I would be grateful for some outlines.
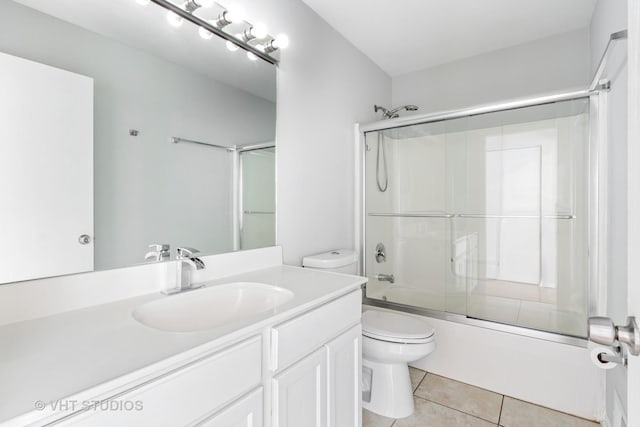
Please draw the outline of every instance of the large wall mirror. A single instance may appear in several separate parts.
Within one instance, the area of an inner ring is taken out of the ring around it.
[[[151,244],[171,244],[173,259],[177,246],[197,247],[204,255],[275,244],[275,158],[276,66],[260,59],[250,60],[243,50],[230,51],[222,38],[202,38],[195,25],[185,21],[179,28],[167,24],[167,11],[159,6],[133,0],[0,0],[0,237],[0,283],[4,283],[154,262],[145,258]],[[202,10],[203,19],[218,12]]]

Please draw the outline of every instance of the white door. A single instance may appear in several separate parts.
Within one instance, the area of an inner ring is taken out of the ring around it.
[[[273,399],[272,416],[274,427],[327,427],[327,350],[323,347],[286,370],[273,379]]]
[[[328,426],[333,427],[357,427],[361,425],[361,389],[360,385],[361,365],[361,340],[362,334],[360,324],[327,344],[328,364]]]
[[[263,427],[263,398],[262,387],[246,396],[233,403],[225,409],[206,421],[198,425],[198,427]]]
[[[0,283],[11,282],[93,270],[93,80],[87,77],[6,54],[0,54]]]
[[[629,33],[628,46],[629,87],[628,142],[628,280],[627,286],[628,302],[628,316],[634,316],[640,323],[640,2],[633,0],[628,2],[629,23],[628,28]],[[627,424],[631,427],[640,427],[640,356],[629,356],[627,376]]]

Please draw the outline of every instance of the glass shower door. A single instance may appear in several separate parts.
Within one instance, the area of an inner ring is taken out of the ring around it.
[[[468,317],[581,337],[585,336],[588,305],[588,151],[589,146],[588,99],[580,99],[366,133],[365,164],[365,265],[368,278],[367,297],[407,306],[462,314]],[[380,245],[384,246],[384,257],[380,256]]]
[[[435,310],[465,313],[466,295],[465,279],[458,280],[453,273],[449,261],[451,257],[450,247],[453,219],[448,206],[450,197],[447,191],[449,172],[446,167],[447,151],[446,124],[436,123],[367,133],[365,161],[366,208],[365,253],[368,297],[399,304]],[[457,263],[458,269],[467,268],[461,256]]]
[[[240,152],[240,201],[241,205],[240,212],[240,237],[239,242],[241,250],[271,246],[275,244],[275,234],[276,230],[275,215],[275,147],[267,147],[265,148],[253,149]]]

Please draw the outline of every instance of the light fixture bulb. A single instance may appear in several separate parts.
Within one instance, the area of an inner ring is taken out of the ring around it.
[[[247,58],[252,61],[255,61],[259,58],[256,55],[251,52],[247,52]]]
[[[273,47],[277,49],[286,49],[289,45],[289,39],[287,35],[285,34],[278,34],[275,39],[272,43]]]
[[[212,7],[215,3],[215,0],[196,0],[197,3],[202,7],[208,8]]]
[[[250,31],[252,36],[253,36],[257,39],[261,39],[265,38],[268,34],[268,30],[265,24],[260,22],[258,22],[251,27]]]
[[[150,2],[150,0],[136,0],[137,3],[143,6],[145,6],[149,4]]]
[[[198,32],[201,38],[205,40],[208,40],[212,38],[213,37],[213,33],[210,32],[210,31],[203,27],[199,27]]]
[[[236,4],[231,4],[227,9],[225,13],[225,19],[231,23],[235,23],[243,21],[245,16],[244,9],[240,5]]]
[[[167,14],[167,20],[170,25],[174,27],[180,27],[183,23],[183,18],[171,11],[170,10]]]

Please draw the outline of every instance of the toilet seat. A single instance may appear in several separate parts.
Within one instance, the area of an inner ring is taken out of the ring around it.
[[[401,314],[383,311],[373,310],[366,310],[362,316],[362,328],[364,336],[378,340],[398,343],[417,344],[430,342],[434,340],[434,329],[426,322],[418,318]]]

